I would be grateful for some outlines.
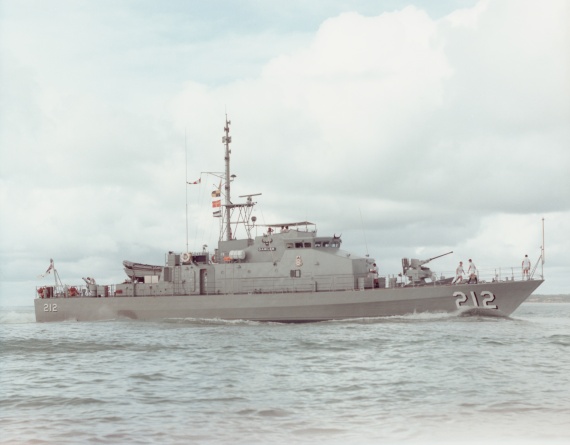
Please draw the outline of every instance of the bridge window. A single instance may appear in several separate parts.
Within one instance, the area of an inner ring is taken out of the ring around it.
[[[301,276],[301,270],[297,269],[295,270],[291,270],[290,273],[290,277],[295,278],[300,278]]]

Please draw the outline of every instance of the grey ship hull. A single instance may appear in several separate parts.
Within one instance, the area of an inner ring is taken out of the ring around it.
[[[430,285],[415,287],[319,292],[312,292],[208,295],[87,297],[35,299],[36,321],[47,322],[72,320],[79,321],[97,321],[126,318],[140,320],[159,320],[175,318],[241,320],[284,322],[309,322],[376,317],[396,316],[426,312],[436,312],[457,313],[474,310],[478,313],[507,316],[517,309],[544,280],[531,280],[473,284],[447,285]]]

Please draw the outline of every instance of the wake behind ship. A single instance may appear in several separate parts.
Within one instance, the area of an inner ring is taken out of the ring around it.
[[[509,315],[543,282],[542,278],[525,280],[494,275],[489,281],[477,276],[476,284],[451,284],[451,279],[439,279],[425,264],[432,260],[403,259],[401,281],[378,276],[374,259],[353,254],[341,249],[341,236],[319,236],[315,224],[308,221],[292,221],[260,226],[252,214],[255,194],[239,196],[245,201],[235,204],[231,198],[230,143],[230,121],[226,119],[223,142],[225,149],[225,171],[220,174],[220,187],[212,192],[214,215],[220,222],[220,237],[215,251],[167,252],[164,265],[150,265],[127,261],[122,263],[128,279],[122,284],[100,285],[92,278],[85,278],[85,285],[63,286],[52,262],[50,266],[56,279],[55,285],[38,287],[35,302],[36,321],[41,322],[73,320],[92,321],[125,318],[144,320],[176,318],[242,320],[285,322],[307,322],[401,315],[423,312],[458,312],[475,309],[483,313]],[[263,229],[263,235],[251,236],[255,226]],[[243,238],[235,237],[241,230]]]

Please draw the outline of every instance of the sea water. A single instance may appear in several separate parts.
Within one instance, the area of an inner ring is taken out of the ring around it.
[[[5,308],[0,311],[0,444],[335,444],[512,443],[547,444],[570,443],[570,304],[525,303],[509,318],[432,314],[301,324],[287,324],[177,319],[154,322],[128,321],[35,323],[32,308]]]

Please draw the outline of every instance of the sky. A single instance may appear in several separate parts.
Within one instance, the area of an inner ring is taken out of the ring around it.
[[[219,179],[201,172],[224,171],[223,130],[226,114],[231,121],[233,196],[260,192],[254,214],[260,224],[309,220],[316,223],[319,235],[342,234],[344,250],[376,258],[381,276],[400,273],[402,257],[427,259],[453,250],[452,254],[429,263],[436,272],[452,275],[457,263],[472,258],[481,270],[519,271],[525,253],[535,265],[541,254],[544,220],[545,282],[536,293],[570,293],[570,33],[570,5],[563,0],[539,2],[523,0],[472,1],[378,0],[307,2],[299,0],[131,1],[0,0],[0,305],[31,305],[36,287],[51,283],[52,277],[39,279],[52,258],[64,284],[82,284],[81,277],[92,276],[100,283],[123,282],[122,260],[164,265],[166,251],[213,249],[217,243],[219,219],[213,218],[210,194]],[[200,177],[202,184],[186,186]]]

